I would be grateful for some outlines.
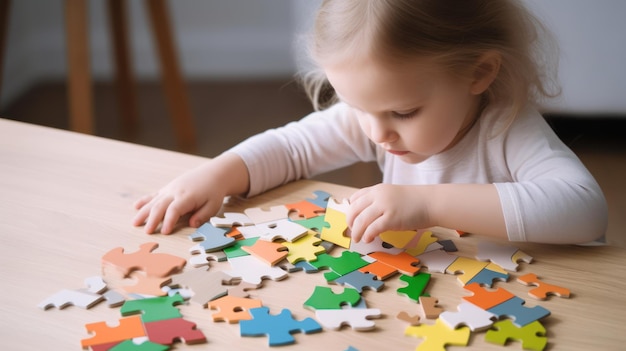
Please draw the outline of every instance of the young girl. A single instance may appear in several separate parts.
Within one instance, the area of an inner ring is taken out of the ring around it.
[[[542,27],[517,0],[469,0],[457,1],[427,0],[325,0],[318,11],[310,49],[312,58],[320,70],[306,75],[305,83],[317,111],[299,121],[253,137],[199,167],[175,179],[156,194],[138,200],[135,225],[145,224],[145,231],[152,234],[162,222],[161,233],[169,233],[182,215],[191,214],[189,224],[196,228],[218,212],[225,196],[240,194],[252,196],[282,184],[363,161],[377,161],[383,172],[383,183],[359,190],[351,196],[347,218],[353,240],[369,242],[385,230],[405,230],[441,226],[489,236],[506,237],[510,240],[552,243],[584,243],[603,236],[607,225],[607,205],[598,184],[580,161],[556,136],[537,110],[538,101],[551,94],[540,65],[548,63],[537,52]],[[322,99],[330,106],[319,111]]]

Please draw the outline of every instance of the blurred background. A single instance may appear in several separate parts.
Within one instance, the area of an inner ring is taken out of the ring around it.
[[[184,94],[188,99],[197,140],[193,153],[210,158],[251,135],[302,117],[313,110],[295,79],[296,72],[307,65],[301,46],[302,38],[310,26],[320,0],[178,0],[166,2],[177,56],[184,83]],[[588,1],[584,0],[524,0],[557,36],[561,48],[559,74],[563,89],[562,96],[550,104],[544,114],[557,133],[581,158],[600,182],[608,198],[611,209],[611,231],[619,232],[619,240],[624,240],[623,229],[626,224],[626,189],[622,184],[626,176],[626,71],[625,21],[626,2],[619,0]],[[6,28],[0,95],[0,117],[59,128],[68,129],[67,46],[65,0],[13,0],[1,25]],[[117,101],[108,6],[109,0],[88,0],[88,38],[93,92],[94,134],[166,149],[178,149],[161,84],[161,68],[144,1],[134,0],[121,1],[128,10],[128,36],[133,70],[136,80],[137,107],[140,119],[136,133],[125,133]],[[318,178],[359,188],[379,182],[380,174],[374,165],[357,165]],[[0,0],[1,7],[8,0]]]

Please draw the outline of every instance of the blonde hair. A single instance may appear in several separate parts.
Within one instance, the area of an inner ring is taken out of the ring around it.
[[[318,12],[309,45],[309,54],[318,67],[305,73],[301,78],[304,87],[315,109],[322,109],[336,102],[337,98],[319,65],[328,61],[363,52],[388,60],[400,60],[422,57],[434,58],[452,73],[461,74],[476,70],[477,60],[486,53],[495,51],[501,58],[498,74],[483,96],[484,106],[495,104],[505,108],[511,120],[529,103],[539,105],[543,99],[558,95],[560,91],[555,79],[558,51],[548,30],[519,1],[507,0],[324,0]]]

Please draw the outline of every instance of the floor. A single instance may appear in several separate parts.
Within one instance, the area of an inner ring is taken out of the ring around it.
[[[306,115],[312,110],[304,93],[292,78],[271,80],[245,81],[203,81],[189,82],[187,86],[198,134],[198,155],[212,157],[249,136],[270,128],[277,127]],[[551,115],[547,118],[559,136],[581,159],[594,175],[602,187],[609,204],[609,227],[606,240],[613,245],[626,247],[626,188],[623,184],[626,178],[626,117],[606,116],[602,118],[591,118]],[[106,82],[94,84],[94,97],[97,135],[167,149],[175,149],[175,144],[160,86],[154,82],[140,82],[138,89],[140,117],[140,129],[137,135],[129,136],[122,131],[117,111],[114,86]],[[34,87],[0,112],[1,117],[64,129],[68,128],[67,118],[66,91],[63,82],[44,82]],[[358,187],[362,187],[377,183],[380,179],[380,173],[374,164],[361,164],[320,176],[315,179]]]

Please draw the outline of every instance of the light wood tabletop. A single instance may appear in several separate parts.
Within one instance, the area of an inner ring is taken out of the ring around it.
[[[195,230],[181,224],[173,235],[148,235],[130,223],[135,213],[132,204],[140,196],[157,190],[175,176],[203,162],[204,158],[59,130],[0,119],[0,266],[2,282],[0,293],[0,331],[4,350],[81,350],[81,340],[90,337],[84,324],[102,321],[117,322],[121,316],[119,308],[109,308],[105,302],[88,309],[71,306],[61,310],[54,308],[45,311],[37,307],[39,303],[59,290],[85,288],[83,279],[102,274],[101,257],[111,249],[121,246],[130,253],[146,242],[157,242],[160,246],[155,252],[167,253],[189,259],[190,235]],[[620,350],[626,343],[626,250],[612,247],[561,246],[513,243],[535,259],[531,264],[521,263],[519,271],[511,273],[508,282],[495,283],[525,300],[527,306],[541,305],[551,311],[551,315],[541,321],[548,331],[548,350]],[[369,308],[379,308],[383,314],[372,331],[360,332],[347,327],[310,334],[294,333],[296,343],[283,349],[346,350],[350,345],[359,350],[414,350],[422,340],[404,334],[407,323],[395,318],[400,311],[419,314],[417,304],[395,291],[405,285],[395,276],[385,280],[385,287],[379,292],[365,290],[363,294]],[[328,284],[321,273],[294,272],[282,281],[265,280],[262,288],[249,292],[275,314],[288,307],[296,319],[315,318],[315,313],[302,305],[317,285],[332,287],[333,291],[340,292],[342,287]],[[192,345],[174,344],[174,349],[250,350],[269,349],[267,337],[240,337],[238,324],[211,321],[214,311],[193,303],[178,306],[185,319],[195,322],[208,339],[206,344]],[[348,196],[356,189],[315,181],[299,181],[250,199],[233,199],[225,209],[234,213],[250,207],[265,207],[298,201],[311,196],[314,190],[323,190],[340,199]],[[464,296],[469,296],[454,275],[433,273],[426,291],[439,299],[439,304],[447,311],[455,311]],[[527,295],[530,288],[514,281],[519,275],[532,272],[547,282],[569,288],[573,295],[568,299],[554,296],[539,302]],[[454,240],[460,256],[474,257],[477,242],[487,239],[472,235],[460,238],[452,230],[432,228],[438,238]],[[484,341],[485,331],[471,334],[469,350],[496,350],[504,348]],[[211,262],[211,270],[228,270],[229,262]],[[511,341],[504,349],[521,350],[521,343]],[[424,324],[433,324],[433,320],[421,319]]]

